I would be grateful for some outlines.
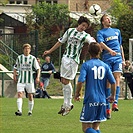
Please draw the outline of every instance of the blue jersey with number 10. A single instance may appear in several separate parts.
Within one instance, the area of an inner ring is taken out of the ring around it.
[[[93,58],[84,63],[83,64],[80,71],[80,75],[78,81],[79,82],[85,82],[85,88],[84,105],[87,102],[104,102],[102,103],[106,102],[106,98],[105,94],[106,88],[107,79],[111,84],[115,83],[115,80],[109,67],[102,61],[96,58]]]

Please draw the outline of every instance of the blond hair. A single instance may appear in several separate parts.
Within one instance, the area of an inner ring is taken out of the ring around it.
[[[25,47],[29,47],[31,50],[31,45],[27,43],[23,45],[23,50]]]

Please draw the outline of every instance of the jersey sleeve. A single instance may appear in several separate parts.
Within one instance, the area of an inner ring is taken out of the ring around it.
[[[84,63],[81,67],[80,72],[79,79],[78,77],[78,82],[83,82],[81,83],[85,82],[86,79],[87,71]]]
[[[110,84],[112,84],[116,83],[115,79],[109,67],[107,65],[107,78]]]
[[[68,37],[68,30],[70,29],[68,29],[60,39],[59,37],[58,41],[61,43],[65,43],[67,41]]]
[[[96,41],[92,36],[91,38],[90,34],[88,34],[85,40],[85,42],[89,43],[89,44],[93,42],[97,42]]]
[[[34,60],[33,65],[36,70],[40,69],[39,63],[38,63],[36,58],[34,58]]]
[[[104,38],[100,30],[99,32],[98,30],[97,35],[97,42],[99,43],[104,42]]]

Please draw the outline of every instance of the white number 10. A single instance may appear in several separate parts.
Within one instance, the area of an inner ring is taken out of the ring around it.
[[[99,67],[94,66],[92,69],[94,72],[94,79],[98,79],[102,80],[104,78],[105,72],[105,68],[103,66],[99,66]]]

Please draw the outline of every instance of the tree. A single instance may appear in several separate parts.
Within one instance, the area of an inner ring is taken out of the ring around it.
[[[111,4],[111,8],[109,9],[108,10],[108,11],[111,15],[112,16],[114,17],[116,21],[118,20],[120,16],[121,16],[127,12],[129,11],[129,5],[128,5],[126,0],[112,0]]]
[[[133,11],[131,10],[127,13],[126,13],[120,17],[119,18],[117,25],[117,26],[121,31],[122,34],[123,42],[124,51],[126,59],[129,59],[129,38],[133,38]]]
[[[27,23],[29,27],[32,27],[32,29],[29,28],[29,30],[36,29],[42,30],[46,29],[44,30],[49,30],[53,28],[53,26],[57,26],[56,27],[59,31],[62,30],[63,26],[69,25],[68,24],[68,13],[69,13],[67,5],[55,4],[52,5],[48,3],[42,2],[44,3],[40,3],[32,6],[32,11],[31,13],[27,13]]]
[[[67,5],[55,4],[52,5],[44,2],[32,6],[32,12],[28,13],[27,11],[27,18],[26,16],[27,23],[28,27],[27,25],[29,31],[34,30],[38,30],[39,32],[39,51],[38,51],[41,56],[43,52],[43,51],[52,47],[59,37],[64,31],[68,26],[69,28],[69,14],[68,7]],[[59,54],[59,48],[58,50],[51,54],[54,59],[54,60],[58,62]]]
[[[113,0],[111,4],[111,8],[108,11],[114,19],[115,21],[115,25],[112,25],[120,29],[122,34],[123,42],[122,41],[123,45],[126,60],[127,59],[129,59],[129,38],[133,38],[133,25],[132,27],[133,23],[133,12],[132,10],[133,4],[132,0]]]

